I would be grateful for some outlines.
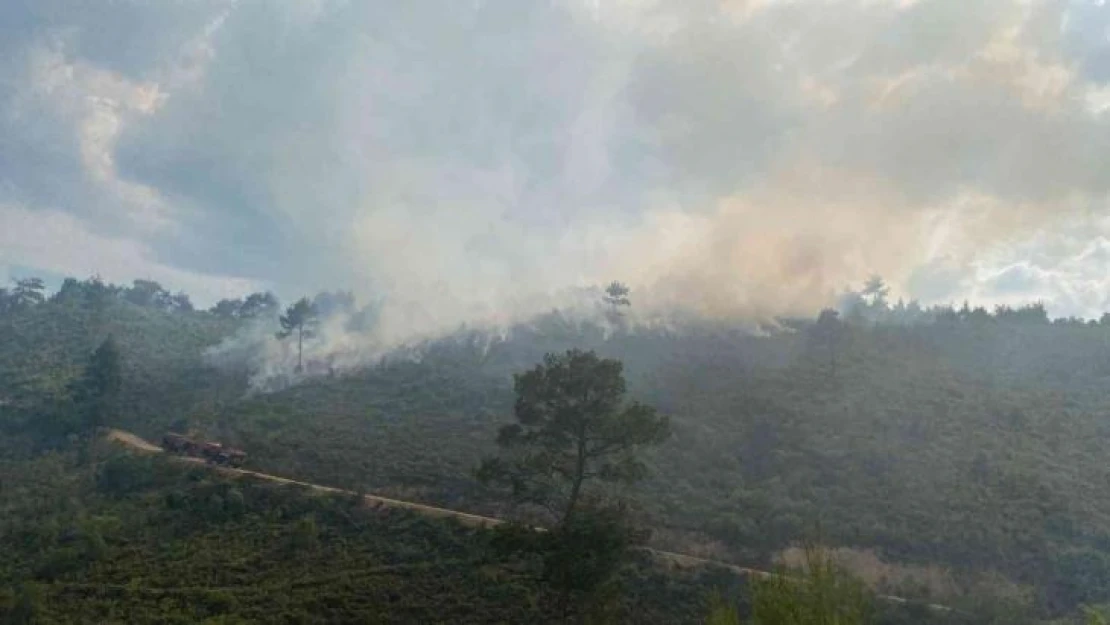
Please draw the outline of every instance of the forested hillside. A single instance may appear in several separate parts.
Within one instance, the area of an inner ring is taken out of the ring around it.
[[[107,446],[97,446],[94,465],[78,465],[73,454],[51,454],[22,463],[0,462],[0,509],[4,514],[0,529],[6,554],[0,563],[0,621],[20,623],[429,623],[546,622],[554,618],[526,564],[498,557],[489,547],[490,534],[404,512],[367,510],[353,498],[314,495],[294,489],[221,479],[204,468],[186,469],[160,459],[131,457]],[[723,571],[665,571],[642,557],[623,570],[620,621],[646,623],[697,623],[704,609],[704,595],[714,589],[737,591],[737,578]]]
[[[976,609],[1002,603],[1029,617],[1061,616],[1110,599],[1110,476],[1102,451],[1110,440],[1110,404],[1105,391],[1110,373],[1110,324],[1049,319],[1038,305],[1015,310],[931,309],[891,305],[873,291],[850,299],[839,316],[829,311],[812,320],[779,320],[760,331],[720,321],[639,325],[634,315],[587,320],[557,312],[497,333],[464,331],[331,374],[294,376],[295,384],[271,393],[248,393],[249,369],[215,368],[203,350],[260,322],[278,331],[276,300],[262,294],[202,311],[146,282],[124,288],[69,280],[59,293],[38,298],[5,293],[0,322],[0,426],[4,427],[5,506],[22,511],[24,521],[3,524],[3,540],[42,545],[23,533],[37,513],[10,484],[43,470],[42,493],[62,488],[69,461],[65,444],[84,435],[69,419],[69,394],[93,350],[112,335],[125,368],[118,406],[106,424],[156,438],[169,429],[191,429],[246,449],[250,467],[303,480],[485,512],[508,513],[502,501],[478,484],[472,473],[513,411],[512,374],[534,364],[546,353],[579,346],[623,361],[632,396],[670,415],[674,436],[648,456],[652,475],[632,492],[657,544],[746,564],[767,565],[783,550],[818,531],[830,545],[890,567],[875,583],[880,589]],[[235,530],[200,529],[184,550],[227,535],[229,553],[258,558],[256,532],[281,536],[309,513],[332,522],[338,512],[282,500],[258,486],[228,497],[227,486],[188,476],[127,488],[122,500],[111,493],[102,469],[79,479],[94,480],[100,494],[80,506],[82,518],[146,516],[168,526],[200,522],[169,503],[177,496],[242,507],[249,515],[219,520]],[[71,593],[94,568],[97,584],[113,578],[107,564],[58,565]],[[5,584],[44,564],[30,550],[4,574]],[[437,526],[421,548],[441,553],[457,530]],[[374,532],[410,532],[413,520],[374,520]],[[704,588],[674,604],[693,611],[704,604]],[[221,575],[195,577],[197,586],[235,586]],[[511,584],[498,591],[459,577],[458,586],[512,594]],[[429,591],[394,580],[397,596]],[[120,602],[140,601],[120,583]],[[451,575],[485,575],[478,566]],[[71,550],[90,549],[77,536]],[[40,511],[66,519],[64,509]],[[357,530],[348,540],[371,540]],[[99,596],[98,610],[114,610]],[[255,605],[236,594],[235,605]]]

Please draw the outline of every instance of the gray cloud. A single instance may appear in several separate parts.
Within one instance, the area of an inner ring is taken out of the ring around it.
[[[61,219],[89,247],[127,240],[134,262],[188,284],[274,285],[286,294],[337,286],[385,298],[382,321],[397,336],[476,319],[503,319],[551,306],[569,288],[619,277],[632,282],[646,310],[684,307],[723,315],[810,311],[847,283],[880,271],[908,294],[926,298],[1044,291],[1043,280],[1081,280],[1071,268],[1091,237],[1061,246],[1019,245],[1059,217],[1103,214],[1108,179],[1100,160],[1110,146],[1106,119],[1096,111],[1105,69],[1105,7],[1088,3],[930,0],[914,2],[654,1],[525,3],[506,0],[407,3],[319,1],[120,2],[98,12],[81,3],[24,1],[0,8],[0,157],[0,194],[13,224],[32,229],[36,220]],[[1035,283],[995,275],[1038,254],[1051,254],[1058,266]],[[1085,309],[1100,302],[1059,287],[1059,310]],[[1003,258],[999,246],[1028,258]]]

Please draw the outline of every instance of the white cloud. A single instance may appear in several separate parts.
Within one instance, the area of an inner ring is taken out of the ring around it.
[[[31,49],[28,60],[28,80],[25,91],[9,111],[18,118],[32,116],[44,109],[52,112],[57,123],[70,125],[75,137],[86,176],[112,199],[114,215],[104,215],[142,230],[156,230],[172,226],[172,210],[155,189],[119,177],[114,158],[115,142],[129,115],[151,115],[161,106],[167,96],[155,82],[135,83],[113,72],[67,59],[61,41],[51,46],[42,46]]]
[[[196,303],[204,305],[224,297],[234,297],[246,292],[259,290],[262,285],[230,276],[202,275],[159,263],[155,253],[142,243],[131,239],[110,237],[98,234],[71,214],[59,211],[31,210],[8,204],[0,204],[0,269],[7,273],[13,265],[28,266],[58,274],[83,278],[96,275],[109,282],[127,283],[136,278],[152,279],[172,290],[186,290]]]
[[[1103,215],[1093,214],[1061,220],[1054,229],[1041,230],[1026,239],[1004,246],[997,246],[977,258],[964,295],[986,305],[1006,304],[1013,305],[1035,301],[1045,302],[1051,315],[1096,318],[1110,309],[1110,222]]]

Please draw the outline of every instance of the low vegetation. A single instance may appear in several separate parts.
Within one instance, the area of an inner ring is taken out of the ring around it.
[[[549,597],[532,560],[503,556],[489,545],[494,535],[446,521],[429,519],[404,511],[367,509],[352,497],[320,496],[296,488],[220,478],[205,468],[187,468],[158,457],[137,457],[100,446],[85,465],[73,454],[52,453],[30,461],[1,464],[0,541],[6,549],[0,563],[0,623],[283,623],[544,622],[557,619],[555,599]],[[663,571],[642,557],[623,563],[614,582],[631,588],[612,609],[619,622],[696,623],[707,587],[738,585],[723,573]]]

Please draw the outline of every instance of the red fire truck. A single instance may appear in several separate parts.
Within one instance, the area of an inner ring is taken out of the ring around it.
[[[209,462],[216,464],[238,467],[242,465],[246,457],[246,453],[239,449],[227,447],[218,442],[213,441],[199,440],[194,437],[178,433],[169,432],[163,437],[163,447],[166,451],[204,459]]]

